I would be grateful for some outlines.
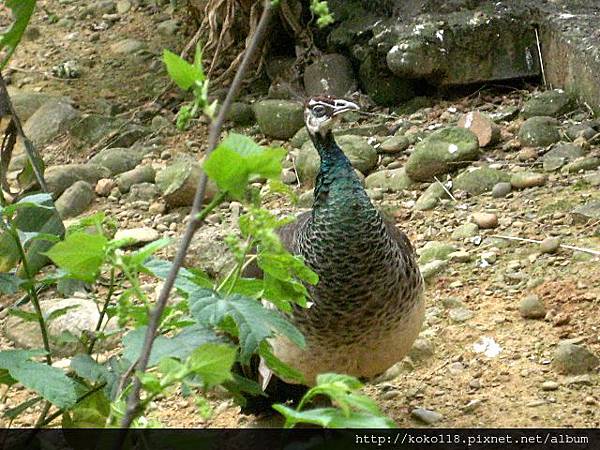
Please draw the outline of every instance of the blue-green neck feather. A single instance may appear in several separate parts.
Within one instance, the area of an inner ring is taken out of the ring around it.
[[[333,134],[330,130],[325,136],[318,134],[311,137],[321,159],[320,169],[316,180],[314,192],[314,211],[334,205],[338,208],[342,206],[346,206],[352,209],[369,209],[373,207],[356,173],[349,160],[334,140]]]

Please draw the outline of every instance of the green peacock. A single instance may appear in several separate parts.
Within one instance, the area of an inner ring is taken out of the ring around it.
[[[312,210],[300,214],[295,222],[284,226],[279,232],[282,243],[293,254],[301,255],[309,267],[319,275],[319,282],[313,286],[307,285],[310,308],[294,308],[289,320],[305,335],[306,347],[301,349],[284,338],[276,337],[271,340],[275,356],[302,372],[308,385],[314,385],[317,374],[328,372],[343,373],[367,379],[378,375],[403,358],[409,351],[421,328],[424,316],[423,281],[416,260],[414,250],[407,236],[383,216],[371,202],[350,162],[334,139],[333,128],[343,113],[359,109],[355,103],[327,96],[311,97],[305,104],[305,124],[311,139],[319,154],[321,162],[314,190],[314,202]],[[267,392],[277,397],[282,397],[281,381],[274,378],[262,363],[260,374]],[[279,388],[268,388],[279,383]]]

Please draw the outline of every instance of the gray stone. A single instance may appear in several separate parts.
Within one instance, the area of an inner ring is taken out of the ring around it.
[[[564,90],[548,90],[537,94],[530,99],[524,104],[522,113],[525,118],[529,118],[537,116],[546,116],[557,117],[568,112],[572,109],[573,102],[569,95]]]
[[[500,182],[507,182],[511,179],[509,175],[501,171],[487,167],[480,167],[472,170],[467,170],[463,172],[454,180],[453,189],[461,190],[475,196],[492,190],[495,185]]]
[[[506,9],[507,13],[497,9],[492,15],[471,11],[465,10],[444,14],[442,22],[432,20],[429,15],[423,17],[418,21],[407,21],[394,27],[386,33],[382,31],[369,44],[373,46],[388,44],[387,64],[393,73],[403,78],[425,78],[436,84],[443,85],[460,85],[490,81],[535,76],[539,74],[540,67],[537,55],[536,38],[527,21],[515,21],[511,7]]]
[[[102,178],[108,178],[110,175],[110,171],[101,165],[89,164],[74,164],[51,166],[45,173],[46,182],[49,190],[56,199],[69,187],[77,181],[82,180],[94,185]]]
[[[304,109],[301,103],[287,100],[263,100],[254,104],[254,110],[257,122],[262,133],[269,137],[280,139],[290,139],[298,130],[304,126]]]
[[[44,146],[55,138],[60,133],[66,131],[69,127],[81,114],[69,104],[63,100],[58,99],[48,101],[38,108],[25,123],[23,127],[24,133],[38,150],[42,151]],[[23,144],[19,140],[14,153],[18,153],[24,150]]]
[[[416,408],[411,411],[411,416],[416,419],[428,425],[432,425],[442,420],[443,416],[439,413],[427,409],[421,408]]]
[[[415,94],[415,83],[411,80],[404,77],[400,77],[396,76],[388,70],[383,61],[378,61],[376,55],[369,55],[363,59],[359,71],[359,77],[361,85],[364,90],[375,103],[386,106],[395,106],[412,98]]]
[[[417,338],[413,344],[408,354],[412,361],[416,363],[423,362],[430,358],[434,354],[435,348],[433,344],[429,339],[423,338]]]
[[[298,201],[298,207],[303,208],[311,208],[313,204],[314,200],[314,194],[313,190],[309,190],[304,192],[299,196]]]
[[[551,365],[560,373],[573,375],[574,374],[580,374],[591,371],[600,365],[600,359],[592,353],[584,346],[575,344],[568,341],[560,342],[557,348]]]
[[[122,129],[126,123],[123,119],[97,114],[90,114],[75,122],[69,131],[71,137],[77,145],[86,146],[93,145]]]
[[[24,123],[43,105],[51,101],[59,100],[57,96],[40,92],[24,91],[10,89],[9,92],[10,98],[14,108],[22,123]],[[68,99],[63,99],[63,101],[68,103]]]
[[[439,203],[440,199],[447,197],[447,193],[439,183],[435,182],[430,184],[420,197],[415,201],[414,209],[420,211],[430,210],[434,208]]]
[[[510,181],[513,188],[518,189],[522,189],[534,187],[538,186],[542,186],[546,183],[547,179],[546,175],[544,174],[532,172],[519,172],[512,175]]]
[[[489,229],[494,228],[498,226],[498,218],[495,213],[475,212],[472,216],[473,222],[481,229]]]
[[[582,123],[580,124],[575,124],[568,127],[565,132],[568,138],[574,141],[578,138],[583,137],[587,142],[591,139],[598,133],[593,127],[586,123]]]
[[[116,175],[133,169],[140,164],[144,156],[148,151],[148,149],[140,147],[138,148],[108,148],[101,151],[90,159],[89,163],[99,165],[105,167],[109,170],[111,175]]]
[[[168,206],[172,208],[183,206],[191,206],[193,201],[199,179],[202,172],[200,163],[191,158],[182,158],[175,161],[170,165],[156,174],[156,183],[160,190]],[[218,191],[216,184],[209,179],[205,195],[205,201],[210,201]]]
[[[153,183],[155,179],[155,171],[151,165],[143,165],[135,168],[129,171],[120,174],[117,178],[117,182],[120,192],[123,193],[129,192],[132,185],[142,183]]]
[[[231,106],[229,111],[227,115],[227,119],[231,121],[236,125],[241,126],[248,126],[254,124],[256,120],[254,110],[250,104],[242,102],[234,102]]]
[[[41,300],[40,307],[43,313],[47,317],[54,312],[68,308],[65,313],[52,320],[47,324],[50,337],[50,346],[54,355],[60,357],[68,357],[81,352],[85,352],[86,348],[79,342],[68,341],[56,339],[64,332],[68,332],[79,338],[84,332],[94,332],[100,316],[98,306],[93,300],[77,298],[68,298],[66,299],[59,299]],[[5,334],[16,346],[29,349],[36,349],[43,348],[42,339],[37,321],[27,321],[15,316],[9,316],[6,321],[5,328]],[[106,339],[97,340],[96,350],[106,351],[115,347],[120,341],[118,336],[114,335]],[[109,320],[104,330],[108,333],[118,330],[116,318]]]
[[[592,220],[595,221],[600,220],[600,202],[596,201],[597,202],[591,202],[584,205],[578,207],[573,210],[572,215],[574,220],[578,223],[585,223]]]
[[[542,253],[546,253],[551,254],[556,252],[560,247],[560,239],[556,237],[548,237],[550,238],[545,238],[540,244],[540,252]]]
[[[139,201],[150,201],[159,196],[160,192],[157,186],[152,183],[144,182],[142,183],[134,184],[130,187],[128,199],[130,202]]]
[[[125,14],[131,10],[132,6],[131,2],[128,0],[118,0],[116,5],[116,9],[117,13],[121,14]]]
[[[352,67],[349,60],[345,56],[338,54],[325,54],[320,57],[314,62],[305,68],[304,75],[304,84],[307,95],[311,96],[316,95],[332,95],[338,97],[343,97],[353,92],[357,89],[357,84]]]
[[[129,38],[118,41],[111,45],[110,49],[113,53],[121,55],[130,55],[138,52],[146,48],[145,42],[130,38]]]
[[[179,28],[179,21],[175,19],[168,19],[158,24],[157,29],[158,33],[162,36],[168,37],[174,35],[178,32]]]
[[[166,130],[171,130],[173,127],[173,123],[167,118],[162,115],[158,114],[152,118],[150,126],[152,130],[156,132],[160,132]]]
[[[502,198],[507,196],[512,190],[512,186],[510,182],[501,182],[494,185],[491,194],[493,198]]]
[[[425,264],[419,265],[419,268],[424,280],[427,281],[431,279],[442,272],[448,265],[448,261],[444,260],[434,260]]]
[[[64,219],[77,216],[78,215],[85,211],[92,202],[94,198],[94,190],[88,182],[84,181],[76,181],[73,185],[66,189],[62,195],[55,201],[55,206],[60,216]]]
[[[478,138],[471,132],[463,128],[449,127],[431,134],[416,145],[405,166],[407,175],[415,181],[431,181],[435,176],[447,173],[478,158],[479,154]]]
[[[113,0],[100,0],[92,3],[86,10],[94,15],[99,16],[105,14],[110,14],[116,12],[116,2]]]
[[[419,264],[424,264],[433,260],[447,260],[450,254],[458,250],[453,244],[441,242],[434,241],[430,241],[425,244],[425,246],[417,250],[417,254],[419,255]]]
[[[546,309],[543,303],[537,295],[533,294],[522,299],[519,306],[519,311],[522,317],[528,319],[543,319],[546,314]]]
[[[453,308],[448,311],[449,318],[456,323],[460,323],[465,322],[471,319],[474,315],[472,311],[465,307],[456,307],[458,308]]]
[[[337,142],[351,162],[352,166],[364,174],[368,173],[372,169],[376,166],[378,158],[376,150],[363,137],[351,135],[337,137]],[[313,183],[319,170],[320,164],[320,158],[316,149],[311,141],[307,141],[302,147],[298,154],[295,162],[299,177],[301,182],[311,184]]]
[[[580,157],[584,156],[585,152],[580,146],[570,143],[566,143],[560,142],[553,146],[551,150],[546,153],[542,158],[544,170],[549,171],[557,170],[567,162],[572,161]]]
[[[379,148],[380,152],[392,154],[402,152],[408,148],[410,144],[410,140],[405,136],[401,135],[397,135],[389,138],[382,142]]]
[[[456,240],[461,240],[476,236],[478,235],[479,231],[479,227],[476,223],[468,222],[458,227],[452,232],[451,237]]]
[[[408,189],[413,185],[413,181],[406,175],[404,168],[397,169],[376,171],[365,178],[365,187],[368,189],[378,188],[387,192],[400,192]]]
[[[125,246],[133,247],[143,245],[152,242],[160,238],[159,232],[151,228],[145,227],[140,228],[128,229],[121,229],[116,232],[114,238],[116,240],[126,240],[130,242]]]
[[[569,173],[577,173],[581,171],[585,171],[594,170],[600,167],[600,158],[596,157],[583,157],[585,158],[580,158],[568,164],[563,168],[564,172]]]
[[[542,116],[536,116],[528,119],[522,124],[518,134],[520,142],[524,146],[547,146],[560,140],[560,136],[558,128],[558,121],[552,117]]]
[[[592,186],[600,186],[600,171],[596,173],[590,174],[584,177],[585,182],[586,182]]]
[[[290,145],[294,148],[301,148],[306,142],[310,140],[309,133],[308,135],[308,130],[304,127],[302,127],[289,141]]]

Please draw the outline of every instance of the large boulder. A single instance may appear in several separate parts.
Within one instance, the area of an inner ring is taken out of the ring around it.
[[[64,219],[77,216],[78,215],[85,211],[92,202],[95,196],[94,191],[90,183],[81,180],[76,182],[65,191],[55,202],[55,206],[60,216]]]
[[[573,103],[571,97],[564,90],[549,90],[537,94],[530,99],[524,104],[522,113],[525,118],[529,118],[537,116],[546,116],[557,117],[572,110]]]
[[[579,146],[572,143],[568,143],[560,142],[553,146],[542,158],[544,170],[549,171],[557,170],[565,164],[565,163],[573,161],[585,155],[585,151]]]
[[[309,96],[324,94],[339,97],[343,97],[356,90],[357,84],[352,66],[349,61],[345,56],[338,54],[326,54],[317,59],[314,63],[306,67],[304,74],[304,84],[306,92]]]
[[[280,139],[290,139],[304,124],[304,109],[301,103],[287,100],[278,100],[270,99],[257,102],[254,106],[254,110],[257,122],[262,133],[270,137]]]
[[[454,179],[453,188],[456,190],[461,190],[475,196],[492,190],[498,182],[510,182],[510,175],[498,170],[487,167],[481,167],[471,170],[466,170]]]
[[[359,70],[359,76],[361,85],[364,90],[375,103],[386,106],[392,106],[407,101],[415,96],[415,85],[413,81],[405,78],[395,76],[374,55],[369,55],[363,60]]]
[[[480,153],[477,136],[467,129],[455,127],[448,127],[431,134],[416,145],[405,166],[407,175],[415,181],[432,181],[435,176],[448,173],[477,159]]]
[[[521,126],[518,135],[521,144],[525,146],[547,146],[557,142],[560,140],[560,136],[558,128],[558,121],[552,117],[544,116],[536,116],[526,120]]]

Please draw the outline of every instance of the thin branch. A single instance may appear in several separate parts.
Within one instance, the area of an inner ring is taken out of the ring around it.
[[[490,235],[490,237],[500,238],[501,239],[517,241],[533,243],[540,244],[543,242],[542,241],[533,239],[526,238],[522,238],[510,236],[498,235]],[[591,249],[574,246],[562,244],[558,245],[562,248],[578,251],[598,256],[600,256],[600,251]]]
[[[452,194],[446,187],[438,178],[434,176],[435,181],[439,184],[450,198],[455,202],[457,202],[456,198],[452,195]]]
[[[93,336],[90,341],[87,351],[88,355],[91,355],[98,338],[98,334],[102,327],[102,323],[106,314],[108,308],[113,294],[115,290],[115,269],[113,266],[110,273],[110,284],[109,289],[106,296],[103,307],[101,311],[95,328],[95,332]]]
[[[541,48],[539,37],[538,30],[537,28],[534,28],[538,53],[540,64],[541,71],[544,87],[548,88],[547,87],[547,83],[545,74],[543,58]]]
[[[181,242],[168,275],[158,298],[156,306],[150,317],[141,354],[135,369],[139,372],[144,372],[147,367],[151,350],[162,315],[179,269],[182,265],[188,249],[195,232],[202,224],[202,219],[199,215],[205,195],[207,180],[207,175],[203,171],[198,184],[189,220]],[[270,0],[267,0],[259,24],[247,49],[243,59],[221,108],[217,118],[211,125],[206,156],[210,155],[216,146],[227,114],[249,67],[255,57],[257,51],[264,39],[273,14],[273,7]],[[132,384],[132,389],[127,402],[127,408],[121,424],[125,431],[121,433],[115,444],[114,449],[120,449],[125,441],[127,431],[139,411],[141,384],[139,377],[135,377]]]

